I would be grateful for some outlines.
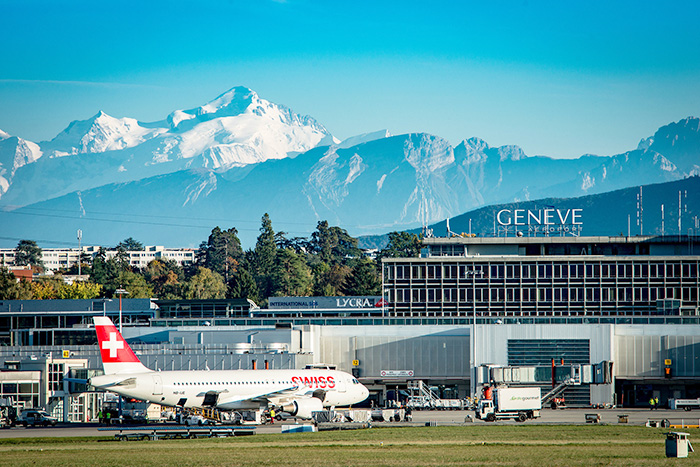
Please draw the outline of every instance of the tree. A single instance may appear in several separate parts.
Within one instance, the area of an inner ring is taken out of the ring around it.
[[[177,299],[182,297],[182,284],[185,279],[184,269],[175,261],[168,259],[157,259],[150,262],[142,272],[146,280],[153,290],[156,297],[163,299]]]
[[[80,281],[76,281],[69,285],[65,283],[59,290],[58,299],[91,299],[100,297],[102,290],[102,286],[90,282]]]
[[[31,283],[31,287],[33,298],[39,300],[55,299],[59,298],[59,290],[66,285],[61,276],[54,275],[49,277],[43,277],[36,280]]]
[[[261,221],[260,234],[257,239],[255,248],[250,256],[253,276],[257,284],[257,288],[262,296],[266,297],[270,296],[273,288],[272,281],[272,276],[275,265],[277,253],[277,247],[275,239],[275,234],[268,214],[266,212]]]
[[[312,232],[312,237],[310,243],[313,253],[318,255],[320,261],[331,264],[336,263],[344,263],[350,258],[354,258],[360,256],[361,252],[357,246],[357,240],[349,235],[346,230],[336,227],[329,227],[328,222],[324,220],[318,222],[316,231]]]
[[[381,295],[381,279],[377,272],[377,267],[371,259],[363,259],[356,264],[352,269],[351,273],[346,278],[343,287],[343,292],[347,295],[356,296]]]
[[[30,299],[32,298],[31,284],[25,280],[20,280],[18,281],[14,274],[4,267],[0,267],[0,300],[7,300]]]
[[[71,284],[66,283],[61,275],[55,275],[53,276],[40,278],[29,284],[32,295],[31,298],[39,300],[58,299],[90,299],[100,297],[102,290],[102,286],[91,282],[79,281],[75,281]]]
[[[103,287],[107,296],[112,296],[115,290],[125,286],[119,281],[120,274],[127,271],[131,272],[128,263],[115,258],[106,259],[106,254],[101,247],[93,261],[90,276],[90,281]]]
[[[249,299],[258,304],[260,303],[260,295],[258,291],[257,285],[251,274],[246,269],[239,267],[236,273],[233,275],[228,284],[228,289],[227,298],[238,298]]]
[[[347,265],[335,264],[331,266],[326,263],[320,262],[312,266],[313,278],[313,294],[316,296],[336,296],[342,294],[342,288],[346,278],[350,274],[351,270]]]
[[[225,278],[229,277],[230,268],[234,261],[240,261],[243,252],[236,228],[231,228],[227,230],[222,230],[217,226],[212,231],[207,242],[200,245],[200,253],[198,256],[198,261],[199,265],[219,274]]]
[[[121,242],[115,247],[119,250],[130,251],[144,251],[144,245],[140,242],[136,240],[132,237],[130,237]]]
[[[274,286],[273,295],[278,296],[307,296],[311,294],[313,282],[311,272],[303,258],[292,250],[288,249],[278,250],[276,266],[273,275],[273,282]]]
[[[112,273],[107,263],[106,256],[104,249],[100,248],[94,258],[90,274],[90,278],[92,282],[104,285],[108,282]],[[113,275],[116,277],[116,274]]]
[[[286,238],[287,233],[279,231],[275,233],[275,241],[278,249],[293,249],[297,254],[310,252],[312,249],[311,243],[309,241],[306,237],[294,237],[290,239]]]
[[[197,272],[184,286],[184,299],[220,299],[225,298],[226,286],[221,275],[206,268],[200,267]]]
[[[42,250],[38,246],[35,241],[29,240],[20,240],[15,251],[15,265],[20,266],[30,265],[43,270]]]
[[[115,285],[116,285],[115,289],[109,291],[114,297],[115,290],[119,288],[125,289],[128,293],[128,298],[150,298],[154,296],[153,291],[145,279],[143,275],[127,270],[123,270],[117,276]]]
[[[79,271],[84,275],[90,275],[93,258],[89,253],[81,252],[79,256],[80,268],[78,267],[78,263],[74,263],[70,265],[67,269],[61,268],[60,271],[65,274],[73,275],[77,275]]]
[[[422,235],[420,236],[416,234],[407,232],[392,232],[388,234],[389,240],[387,247],[380,251],[378,255],[378,263],[381,263],[381,258],[415,257],[419,256],[422,245]]]

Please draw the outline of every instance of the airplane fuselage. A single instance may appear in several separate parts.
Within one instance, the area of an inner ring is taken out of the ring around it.
[[[112,374],[90,378],[90,384],[125,396],[169,406],[198,407],[212,406],[227,410],[257,408],[269,401],[279,406],[300,397],[309,397],[321,395],[324,407],[347,406],[365,399],[368,394],[367,389],[348,373],[332,370],[315,370],[219,370],[197,371],[153,371],[131,374]]]

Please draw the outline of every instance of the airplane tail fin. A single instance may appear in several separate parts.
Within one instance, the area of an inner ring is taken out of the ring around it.
[[[103,365],[105,374],[120,374],[143,373],[152,371],[143,365],[112,322],[110,318],[106,317],[93,317]]]

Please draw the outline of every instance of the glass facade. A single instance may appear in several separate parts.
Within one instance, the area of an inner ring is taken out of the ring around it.
[[[590,364],[590,341],[586,339],[509,339],[507,344],[508,364],[512,366],[536,366],[536,380],[541,381],[540,386],[544,394],[552,388],[552,371],[554,371],[554,380],[558,383],[563,381],[571,375],[571,364]],[[568,387],[564,393],[565,402],[570,405],[586,406],[590,404],[590,386],[586,385]],[[555,368],[552,368],[552,360],[554,360]]]
[[[38,380],[27,379],[26,375],[17,374],[17,376],[13,376],[13,372],[9,372],[2,376],[8,379],[0,380],[0,397],[5,398],[11,398],[14,402],[15,406],[21,408],[31,408],[40,406],[40,389]]]
[[[695,257],[609,257],[567,256],[533,257],[512,255],[508,257],[486,258],[477,256],[453,258],[439,257],[384,260],[384,284],[385,298],[389,303],[383,308],[391,316],[551,316],[696,315],[700,306],[699,260]]]

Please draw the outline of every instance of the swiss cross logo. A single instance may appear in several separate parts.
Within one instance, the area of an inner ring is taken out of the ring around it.
[[[109,358],[117,358],[117,351],[124,348],[124,341],[119,339],[116,332],[110,332],[110,336],[108,340],[102,342],[102,350],[109,350]]]

